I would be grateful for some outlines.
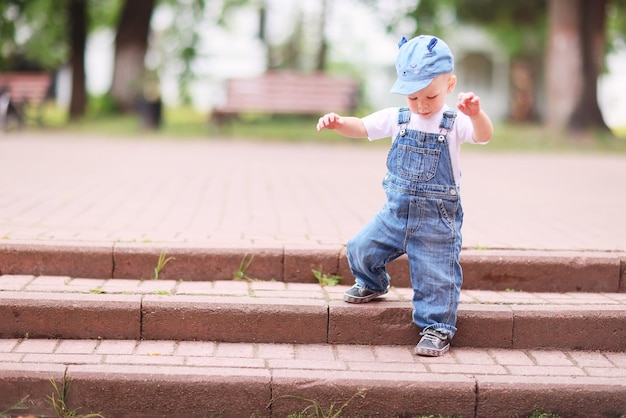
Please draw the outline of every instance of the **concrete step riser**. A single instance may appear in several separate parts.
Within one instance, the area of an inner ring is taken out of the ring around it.
[[[546,376],[533,378],[513,378],[509,376],[492,376],[442,375],[435,381],[427,374],[406,374],[400,378],[394,373],[343,371],[330,372],[306,370],[283,370],[149,366],[127,366],[122,370],[102,365],[38,365],[34,367],[0,363],[4,389],[0,393],[0,406],[10,405],[27,396],[28,414],[56,416],[47,398],[53,393],[50,378],[60,387],[65,376],[72,378],[67,404],[70,409],[78,408],[81,414],[98,412],[107,417],[155,417],[159,416],[202,417],[213,415],[228,417],[272,416],[283,417],[311,406],[311,401],[316,401],[325,413],[334,403],[334,413],[347,401],[343,416],[419,416],[423,415],[481,417],[527,416],[537,411],[551,411],[567,417],[599,417],[620,416],[626,409],[626,385],[610,385],[601,378],[579,377],[575,383],[568,378]],[[364,389],[365,397],[354,396]]]
[[[363,344],[372,345],[412,345],[419,339],[418,329],[412,324],[410,302],[378,301],[363,305],[353,305],[338,301],[239,298],[223,298],[207,296],[193,296],[58,294],[28,294],[17,292],[1,292],[0,297],[0,317],[11,319],[0,322],[0,338],[29,338],[187,340],[237,342]],[[498,305],[479,306],[470,304],[461,304],[458,315],[458,332],[454,340],[454,346],[508,348],[548,348],[620,351],[626,347],[626,309],[623,305],[609,306],[598,305],[585,307],[565,305],[552,306]]]
[[[245,275],[260,280],[276,280],[286,282],[314,283],[313,269],[329,274],[337,274],[351,282],[352,278],[343,247],[328,246],[317,249],[285,248],[214,248],[148,244],[117,243],[112,246],[100,243],[56,243],[7,241],[0,243],[0,274],[21,274],[105,278],[152,278],[161,252],[172,258],[159,273],[160,278],[186,281],[203,280],[225,280],[232,279],[244,260],[251,260]],[[520,251],[489,251],[465,250],[461,257],[464,273],[464,289],[501,290],[510,289],[532,292],[626,292],[626,253],[615,253]],[[389,265],[393,286],[410,287],[407,257],[403,256]]]

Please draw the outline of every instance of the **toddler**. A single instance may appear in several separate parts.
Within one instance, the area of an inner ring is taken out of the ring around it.
[[[386,268],[387,263],[407,253],[413,292],[413,321],[421,330],[421,338],[414,349],[416,354],[426,356],[441,356],[449,350],[451,340],[456,332],[457,309],[462,281],[462,272],[460,264],[462,211],[460,195],[459,151],[461,143],[486,143],[491,139],[493,132],[492,122],[481,108],[479,97],[472,93],[459,93],[457,106],[459,113],[445,105],[446,96],[454,91],[457,79],[453,73],[454,65],[453,55],[444,41],[433,36],[422,35],[409,40],[402,38],[396,63],[397,79],[390,92],[406,96],[406,107],[384,109],[362,118],[343,116],[331,112],[318,119],[317,130],[332,129],[347,137],[374,140],[391,137],[393,141],[387,159],[387,173],[382,181],[387,200],[384,206],[366,226],[347,243],[347,258],[355,280],[355,285],[344,293],[344,300],[349,303],[365,303],[387,293],[391,284]]]

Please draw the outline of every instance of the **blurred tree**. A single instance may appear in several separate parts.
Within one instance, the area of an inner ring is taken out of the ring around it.
[[[536,91],[541,73],[541,65],[543,54],[542,46],[545,41],[545,0],[531,0],[520,2],[504,2],[496,0],[471,0],[467,1],[449,0],[420,0],[414,10],[407,15],[416,22],[416,33],[431,33],[445,38],[446,32],[451,31],[450,27],[458,22],[478,25],[487,29],[508,55],[510,63],[510,76],[509,119],[516,122],[531,121],[538,119]]]
[[[585,130],[591,128],[609,130],[602,116],[597,99],[597,81],[604,63],[606,36],[606,20],[608,0],[549,0],[549,40],[547,54],[547,68],[546,77],[548,93],[548,112],[546,121],[549,126],[557,129],[568,127],[573,130]]]
[[[61,7],[55,2],[40,0],[2,0],[0,4],[0,34],[2,38],[2,48],[0,48],[0,70],[28,70],[49,71],[54,70],[66,62],[68,49],[66,28],[68,21],[65,4]]]
[[[314,66],[316,71],[322,71],[326,70],[327,60],[328,47],[328,43],[325,35],[326,29],[326,25],[327,17],[329,9],[329,0],[321,0],[321,7],[319,21],[319,44],[315,60],[315,64]]]
[[[327,71],[328,41],[326,37],[326,26],[333,0],[318,0],[318,5],[313,8],[309,2],[308,7],[302,2],[293,2],[290,6],[292,15],[289,20],[291,24],[285,26],[290,26],[289,35],[280,44],[267,37],[268,31],[277,22],[270,22],[267,11],[269,0],[247,0],[252,4],[259,4],[259,38],[264,44],[267,51],[267,68],[273,70],[282,69],[308,72],[313,71]],[[245,5],[245,0],[241,0]]]
[[[3,40],[3,45],[0,49],[0,70],[18,70],[55,71],[69,63],[72,71],[72,88],[69,115],[70,119],[76,119],[84,114],[87,106],[87,96],[85,82],[85,48],[88,32],[94,28],[102,26],[109,26],[116,18],[120,0],[62,0],[54,2],[47,0],[2,0],[0,4],[0,34]]]
[[[189,86],[196,77],[196,72],[193,67],[197,59],[201,58],[199,48],[202,37],[200,33],[207,21],[213,18],[220,23],[219,16],[215,17],[206,15],[206,0],[161,0],[157,6],[168,9],[173,21],[164,28],[159,28],[151,34],[157,38],[155,43],[158,50],[157,59],[150,63],[150,67],[160,73],[164,71],[177,79],[179,93],[182,103],[189,104],[191,100],[191,94]]]
[[[126,0],[119,20],[115,42],[115,54],[112,84],[110,90],[110,95],[123,112],[134,110],[138,94],[142,91],[145,72],[144,60],[148,46],[148,36],[150,28],[150,21],[155,4],[155,0]]]
[[[597,81],[603,66],[607,40],[610,44],[612,39],[607,37],[607,16],[615,33],[626,34],[626,0],[531,0],[520,2],[504,2],[496,0],[420,0],[408,16],[416,22],[417,32],[443,34],[450,23],[449,18],[452,13],[458,22],[477,23],[487,28],[508,52],[512,63],[511,81],[513,85],[510,112],[513,120],[532,119],[536,113],[536,106],[528,106],[529,88],[536,89],[537,75],[532,70],[545,57],[544,77],[546,82],[546,123],[553,128],[578,130],[593,129],[608,130],[599,108],[597,94]],[[515,107],[522,103],[528,110],[524,112]],[[528,86],[528,79],[533,80],[532,87]]]
[[[72,71],[72,87],[69,114],[70,120],[74,120],[84,115],[87,107],[87,100],[85,68],[85,50],[88,24],[87,7],[85,0],[68,0],[67,5],[67,14],[69,17],[69,32],[68,37],[71,44],[70,64]]]

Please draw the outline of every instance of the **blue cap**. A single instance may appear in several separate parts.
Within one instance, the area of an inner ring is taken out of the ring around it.
[[[420,35],[408,41],[404,36],[399,44],[399,51],[396,63],[397,79],[390,92],[405,95],[409,95],[421,90],[430,84],[435,77],[452,72],[454,68],[454,58],[449,48],[445,42],[433,36],[425,35]]]

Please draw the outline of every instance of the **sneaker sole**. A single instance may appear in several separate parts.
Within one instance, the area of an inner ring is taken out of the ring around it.
[[[383,292],[385,293],[377,293],[364,297],[359,297],[351,296],[344,294],[344,301],[348,303],[352,303],[356,304],[361,303],[366,303],[387,293],[388,292]]]
[[[437,357],[441,356],[447,352],[449,351],[450,345],[451,344],[448,344],[439,350],[433,349],[424,348],[420,348],[416,347],[414,351],[416,355],[432,357]]]

